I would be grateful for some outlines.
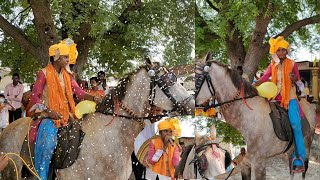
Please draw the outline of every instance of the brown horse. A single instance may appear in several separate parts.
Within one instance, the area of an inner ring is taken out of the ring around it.
[[[220,109],[227,123],[240,131],[244,137],[248,147],[248,151],[243,161],[234,170],[232,174],[238,173],[240,169],[244,179],[251,179],[251,170],[255,176],[255,179],[261,180],[266,179],[266,159],[280,154],[284,152],[288,145],[288,142],[280,140],[275,134],[270,116],[269,117],[270,109],[269,102],[265,99],[257,95],[256,89],[247,82],[239,75],[237,71],[229,69],[229,68],[213,60],[209,52],[202,61],[198,65],[203,68],[196,69],[196,72],[199,76],[200,81],[196,78],[196,90],[196,104],[201,105],[214,96],[218,103],[230,102],[220,106]],[[305,145],[307,153],[305,163],[307,171],[311,143],[313,139],[316,116],[315,108],[305,100],[301,100],[300,103],[303,110],[310,124],[311,128],[310,132],[305,135]],[[242,100],[240,91],[243,87],[245,92],[245,96],[253,96],[246,99],[247,105]],[[217,176],[218,179],[225,179],[229,174],[227,173]],[[210,78],[210,81],[203,80],[203,76],[204,72],[208,74],[207,78]],[[289,156],[294,152],[292,147],[288,152]],[[305,177],[305,172],[301,174],[304,179]],[[291,177],[293,178],[293,173]]]
[[[150,109],[152,105],[156,106],[168,111],[174,109],[175,105],[180,104],[180,107],[184,109],[187,114],[193,114],[194,110],[194,101],[187,92],[183,86],[175,81],[175,76],[164,68],[147,60],[146,65],[139,68],[121,80],[113,92],[122,105],[117,114],[123,117],[118,117],[101,113],[93,113],[88,115],[82,119],[82,129],[86,134],[82,143],[80,152],[78,157],[74,164],[67,168],[57,170],[58,179],[112,179],[127,180],[131,173],[131,154],[134,148],[134,140],[143,127],[137,118],[140,117],[148,117],[150,113]],[[30,118],[22,118],[9,125],[0,136],[0,151],[8,153],[13,153],[20,154],[21,148],[28,131],[28,125],[31,120]],[[16,173],[13,162],[9,164],[2,173],[2,179],[15,179]],[[22,161],[13,155],[8,155],[15,161],[18,170],[17,174],[19,179],[21,179]],[[113,121],[109,126],[105,125]],[[36,179],[34,177],[29,179]]]

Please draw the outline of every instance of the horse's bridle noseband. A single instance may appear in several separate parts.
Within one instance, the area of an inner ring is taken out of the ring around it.
[[[227,151],[219,146],[219,142],[218,144],[215,140],[210,140],[198,146],[195,145],[195,155],[193,159],[189,164],[189,165],[193,163],[194,163],[194,171],[196,179],[197,177],[197,172],[198,170],[201,177],[207,180],[209,179],[205,177],[204,173],[207,168],[208,164],[207,163],[207,159],[205,155],[203,153],[200,157],[198,154],[203,151],[207,149],[208,147],[213,145],[214,143],[216,146],[216,147],[226,152],[228,152]]]
[[[229,100],[221,103],[217,103],[215,102],[216,98],[216,92],[212,82],[212,80],[209,74],[209,70],[212,62],[215,62],[213,61],[207,61],[205,65],[201,65],[200,63],[196,64],[196,73],[195,71],[196,77],[196,81],[195,85],[196,89],[195,98],[196,99],[199,94],[199,93],[204,82],[206,82],[210,93],[214,103],[210,105],[209,104],[204,107],[205,110],[212,107],[221,107],[220,110],[222,112],[228,108],[232,103],[239,100],[243,100],[249,98],[255,97],[257,95],[246,96],[245,98],[244,93],[242,96],[244,97],[240,97],[241,93],[241,89],[239,89],[237,93],[232,100]],[[196,103],[196,107],[202,107],[204,106],[198,105]]]
[[[183,111],[183,107],[191,100],[193,96],[191,95],[181,101],[177,101],[172,95],[169,90],[171,86],[175,85],[176,82],[177,84],[177,79],[176,75],[172,72],[168,71],[166,68],[162,67],[156,68],[158,69],[148,68],[147,66],[147,69],[148,73],[151,78],[150,86],[149,103],[150,105],[154,105],[154,100],[156,92],[156,85],[160,88],[167,97],[171,100],[174,105],[174,109],[170,111]],[[162,71],[166,72],[161,74],[161,70]]]

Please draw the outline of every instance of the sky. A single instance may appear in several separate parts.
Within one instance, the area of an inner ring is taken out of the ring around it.
[[[302,47],[300,51],[297,52],[292,54],[293,59],[296,61],[309,61],[313,62],[315,58],[320,59],[320,50],[319,52],[315,54],[316,53],[310,53],[310,52],[307,48],[303,47]]]

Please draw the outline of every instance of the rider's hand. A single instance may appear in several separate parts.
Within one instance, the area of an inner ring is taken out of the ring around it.
[[[295,74],[291,72],[289,75],[292,82],[293,80],[293,82],[297,81],[297,78]]]
[[[169,136],[165,136],[164,140],[163,144],[164,142],[164,149],[163,149],[165,153],[167,146],[168,148],[169,143],[169,139],[172,137]]]
[[[53,110],[47,109],[49,110],[46,110],[47,113],[49,118],[54,119],[52,120],[57,120],[62,118],[62,115],[59,113]]]
[[[95,102],[98,104],[102,102],[102,97],[98,95],[99,96],[93,96],[94,103]]]

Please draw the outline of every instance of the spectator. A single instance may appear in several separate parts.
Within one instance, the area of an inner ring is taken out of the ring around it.
[[[32,105],[33,104],[29,103],[31,99],[32,93],[32,91],[34,84],[31,84],[30,86],[30,90],[24,93],[23,94],[22,99],[22,103],[24,107],[26,114],[27,117],[30,117],[30,113],[29,111],[32,106]]]
[[[5,129],[9,124],[9,109],[12,109],[12,105],[11,107],[10,105],[6,103],[5,96],[2,94],[0,94],[0,134],[2,133],[3,129]]]
[[[104,91],[106,95],[108,92],[108,88],[106,83],[106,79],[105,76],[106,76],[105,72],[101,71],[99,71],[98,74],[97,79],[98,77],[98,81],[97,84],[98,82],[98,87],[99,89]]]
[[[5,97],[8,101],[15,109],[15,111],[9,110],[9,123],[11,123],[16,120],[20,118],[21,118],[22,114],[22,108],[21,110],[22,102],[21,104],[24,88],[21,82],[20,83],[20,78],[18,73],[14,73],[12,76],[12,78],[13,82],[9,84],[5,87],[4,93]]]
[[[240,163],[243,159],[246,154],[246,149],[245,148],[241,148],[241,150],[240,154],[236,157],[234,158],[232,162],[236,165],[239,165]]]
[[[90,78],[90,84],[91,88],[87,91],[88,93],[94,96],[98,96],[97,95],[101,97],[104,97],[105,95],[105,94],[104,90],[99,89],[98,84],[98,79],[97,77],[94,77]]]

